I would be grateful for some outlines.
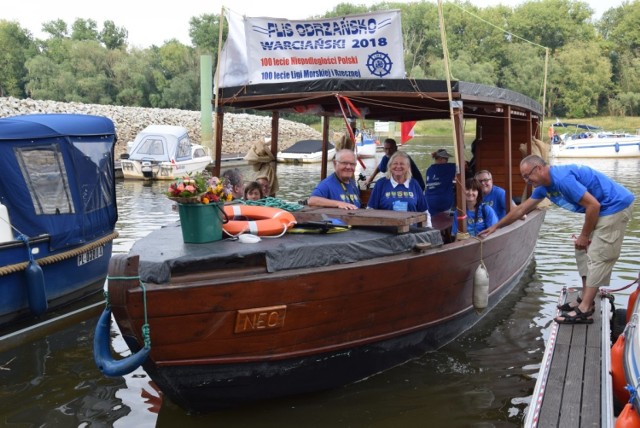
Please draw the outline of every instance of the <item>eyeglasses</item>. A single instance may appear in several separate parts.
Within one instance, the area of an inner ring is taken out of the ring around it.
[[[357,167],[356,166],[356,163],[349,162],[337,161],[336,162],[336,163],[347,166],[353,168]]]
[[[486,183],[487,183],[492,180],[491,178],[488,178],[484,179],[478,179],[477,181],[483,184]]]
[[[531,168],[531,169],[527,174],[523,174],[522,177],[526,182],[529,182],[530,175],[532,174],[534,170],[538,168],[541,165],[536,165]]]

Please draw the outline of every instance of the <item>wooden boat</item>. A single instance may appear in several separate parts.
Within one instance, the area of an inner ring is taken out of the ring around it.
[[[150,125],[138,134],[125,155],[120,160],[124,179],[162,180],[171,180],[195,172],[201,172],[211,163],[212,159],[206,152],[204,147],[190,142],[187,129],[179,126],[165,125]]]
[[[296,164],[305,163],[317,163],[321,162],[323,158],[322,145],[322,140],[300,140],[288,148],[277,153],[277,161],[284,163],[292,163]],[[332,159],[335,152],[334,144],[328,143],[328,158]]]
[[[551,156],[559,158],[633,158],[640,157],[640,136],[622,132],[616,132],[606,131],[599,127],[583,124],[573,124],[558,122],[552,125],[556,132],[559,130],[565,130],[560,135],[556,144],[552,144],[551,151]]]
[[[0,166],[4,176],[0,189],[0,309],[0,326],[8,328],[18,321],[38,316],[102,291],[112,250],[112,241],[118,235],[114,231],[117,215],[113,161],[116,137],[114,125],[110,119],[96,116],[67,114],[45,114],[9,117],[0,119]]]
[[[229,240],[195,245],[181,243],[179,225],[165,227],[136,242],[128,255],[113,256],[110,271],[109,284],[110,302],[116,322],[133,353],[146,350],[144,368],[168,399],[191,411],[200,412],[240,403],[326,389],[362,379],[444,345],[468,329],[515,287],[532,257],[545,212],[538,211],[483,240],[473,239],[447,242],[452,217],[434,219],[434,229],[410,227],[425,220],[424,214],[371,210],[346,211],[333,209],[307,208],[294,214],[300,223],[321,221],[325,218],[339,218],[353,227],[349,231],[335,234],[291,234],[249,245]],[[420,80],[353,80],[329,79],[315,82],[313,94],[305,85],[292,82],[220,89],[220,113],[233,107],[272,110],[274,105],[290,110],[310,99],[328,115],[336,112],[336,93],[368,108],[368,118],[399,121],[449,118],[449,97],[446,81]],[[493,172],[494,181],[506,189],[508,199],[526,189],[518,170],[521,142],[531,152],[531,139],[540,135],[541,108],[538,103],[512,91],[463,82],[452,82],[458,153],[463,153],[462,120],[474,118],[482,138],[476,147],[476,166]],[[473,307],[474,275],[480,264],[485,265],[490,275],[485,312]],[[457,159],[461,166],[458,182],[464,182],[464,159]],[[464,208],[463,192],[458,190],[458,207]],[[274,111],[274,133],[277,137],[278,111]],[[147,319],[150,333],[141,332]],[[99,329],[108,332],[108,319]],[[466,222],[460,221],[459,230],[466,230]]]

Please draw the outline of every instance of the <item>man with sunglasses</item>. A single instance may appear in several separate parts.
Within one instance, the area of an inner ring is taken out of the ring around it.
[[[321,207],[338,208],[349,210],[354,210],[361,207],[359,188],[353,177],[356,165],[356,157],[354,152],[349,149],[343,149],[336,152],[333,163],[334,167],[334,173],[330,175],[323,180],[316,186],[308,200],[308,205]]]
[[[482,203],[491,207],[495,212],[499,219],[502,219],[506,214],[506,191],[502,188],[493,184],[492,176],[490,172],[486,170],[482,170],[475,174],[475,179],[480,183],[482,192]],[[511,199],[511,206],[513,209],[516,205]]]
[[[630,191],[604,174],[587,166],[574,164],[549,166],[542,158],[536,155],[529,155],[520,162],[520,171],[524,181],[535,186],[531,197],[515,208],[495,225],[480,233],[479,236],[488,236],[499,228],[510,224],[532,210],[546,197],[559,206],[570,211],[584,214],[585,218],[580,234],[574,241],[576,260],[579,274],[582,280],[582,296],[574,302],[568,302],[558,307],[564,312],[554,320],[562,324],[587,324],[593,322],[594,301],[599,287],[608,285],[614,265],[619,257],[626,227],[632,215],[634,196]]]

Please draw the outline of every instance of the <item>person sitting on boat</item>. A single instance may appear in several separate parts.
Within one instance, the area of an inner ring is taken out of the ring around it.
[[[364,184],[368,187],[379,172],[386,173],[389,160],[392,155],[398,151],[397,143],[393,138],[388,138],[383,141],[383,146],[385,154],[378,165],[367,179]],[[418,183],[424,193],[425,183],[422,175],[419,169],[409,155],[412,179],[413,177]]]
[[[456,173],[456,165],[447,161],[452,156],[444,149],[440,149],[431,154],[435,161],[426,171],[426,184],[425,193],[431,216],[443,212],[450,212],[455,203],[455,190],[454,185]]]
[[[244,191],[244,199],[248,201],[256,201],[264,197],[262,187],[258,182],[254,181],[247,184]]]
[[[418,183],[412,176],[410,166],[410,159],[408,154],[397,150],[390,158],[386,175],[377,182],[368,201],[368,208],[399,211],[426,212],[428,217],[427,224],[431,225],[426,199],[423,192]]]
[[[261,175],[262,176],[258,176],[255,180],[261,187],[261,189],[263,197],[266,197],[271,196],[271,189],[270,182],[267,176]]]
[[[347,149],[343,149],[336,152],[333,162],[335,172],[320,182],[314,189],[308,201],[309,206],[327,207],[351,210],[361,208],[359,188],[354,178],[354,173],[356,165],[356,154],[351,150]]]
[[[474,178],[468,178],[465,183],[466,213],[467,232],[472,236],[477,236],[480,232],[497,223],[499,219],[492,207],[484,203],[482,192],[482,186],[479,181]]]
[[[482,203],[491,207],[500,220],[502,218],[506,215],[506,191],[502,188],[493,184],[492,175],[488,170],[481,170],[474,176],[481,186],[482,196]],[[510,203],[512,208],[516,206],[515,202],[511,199]]]
[[[222,174],[222,178],[228,183],[230,193],[232,194],[234,199],[240,199],[244,197],[244,183],[242,174],[238,168],[233,168],[225,170]]]
[[[559,306],[563,313],[554,319],[558,323],[564,324],[593,323],[594,300],[598,292],[599,287],[609,285],[613,268],[620,255],[626,226],[632,216],[634,197],[632,192],[602,173],[587,166],[573,164],[549,166],[540,156],[530,154],[520,162],[520,172],[525,182],[534,186],[531,197],[513,209],[496,224],[481,232],[479,236],[488,236],[500,228],[510,224],[532,210],[546,198],[562,208],[572,212],[584,214],[585,218],[580,235],[574,238],[574,246],[578,271],[582,281],[582,297]]]

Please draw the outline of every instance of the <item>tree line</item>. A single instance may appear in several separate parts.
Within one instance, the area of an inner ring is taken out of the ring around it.
[[[464,0],[443,3],[444,28],[452,79],[508,88],[544,103],[547,116],[575,118],[595,116],[640,116],[640,0],[627,0],[619,7],[610,8],[597,20],[587,2],[572,0],[529,0],[514,8],[502,5],[480,8]],[[70,26],[62,20],[53,20],[42,24],[46,39],[37,39],[17,22],[0,20],[0,96],[71,102],[195,110],[200,109],[199,64],[201,54],[211,54],[216,63],[220,24],[226,38],[226,24],[220,14],[203,14],[189,20],[190,47],[174,39],[146,48],[135,48],[128,45],[126,29],[109,20],[103,22],[101,30],[93,19],[76,19]],[[445,75],[443,48],[437,4],[423,1],[410,3],[382,2],[372,6],[342,3],[324,15],[309,18],[333,17],[379,10],[400,9],[402,16],[405,67],[410,78],[443,79]]]

